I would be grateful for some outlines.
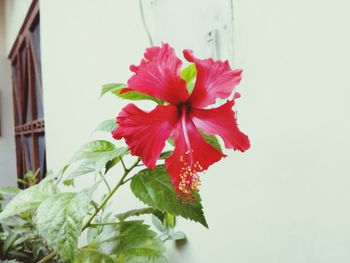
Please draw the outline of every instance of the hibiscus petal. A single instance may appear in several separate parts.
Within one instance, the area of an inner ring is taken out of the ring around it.
[[[234,101],[229,101],[218,108],[210,109],[192,109],[190,115],[196,127],[201,130],[208,135],[219,135],[224,141],[226,148],[231,148],[243,152],[250,148],[250,144],[248,136],[241,132],[238,127],[234,111],[233,113],[232,106],[234,105]]]
[[[174,186],[177,192],[184,194],[184,200],[191,195],[191,191],[197,191],[200,183],[199,177],[198,173],[208,169],[209,166],[226,156],[205,141],[196,128],[191,120],[187,117],[186,124],[186,128],[184,129],[181,121],[179,121],[172,135],[175,143],[175,149],[172,155],[165,161],[167,170]],[[190,143],[190,150],[188,145],[186,142],[187,139]]]
[[[162,105],[158,105],[155,109],[149,112],[145,112],[133,104],[129,104],[125,107],[124,107],[117,118],[118,128],[112,132],[113,137],[118,140],[124,137],[126,144],[127,144],[132,155],[139,156],[147,167],[153,169],[165,145],[165,142],[170,135],[175,126],[179,116],[177,108],[170,105],[166,106]]]
[[[147,49],[139,66],[131,65],[130,70],[136,73],[128,81],[128,88],[121,91],[121,93],[133,90],[148,94],[149,95],[166,101],[172,104],[176,105],[187,100],[189,96],[186,87],[186,82],[180,77],[180,73],[182,62],[176,57],[174,49],[167,44],[162,44],[162,47],[152,47]]]
[[[217,98],[225,99],[229,97],[235,87],[235,86],[239,84],[241,80],[242,70],[238,69],[232,70],[229,65],[228,61],[215,61],[211,58],[202,60],[194,57],[192,51],[188,50],[183,50],[184,56],[189,62],[194,62],[196,66],[197,74],[195,86],[190,98],[191,106],[199,108],[203,108],[209,105],[214,104]]]

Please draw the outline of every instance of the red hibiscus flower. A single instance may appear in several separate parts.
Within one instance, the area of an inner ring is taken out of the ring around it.
[[[121,93],[133,91],[147,94],[165,101],[166,105],[159,105],[149,112],[145,112],[133,104],[129,104],[123,108],[117,119],[118,128],[112,132],[114,139],[124,138],[132,154],[140,157],[148,168],[154,169],[157,161],[165,145],[165,142],[171,134],[175,144],[175,148],[173,154],[165,160],[166,168],[177,192],[184,195],[184,199],[191,195],[191,191],[197,191],[200,184],[199,173],[207,169],[211,165],[226,156],[204,140],[199,131],[207,135],[218,135],[223,139],[225,147],[244,152],[250,147],[249,138],[238,129],[235,114],[232,110],[233,100],[228,101],[220,107],[208,109],[207,106],[214,104],[217,98],[226,99],[232,94],[234,87],[240,83],[242,70],[232,70],[228,62],[216,61],[209,59],[202,60],[194,57],[192,51],[184,49],[183,54],[187,61],[194,63],[197,71],[196,81],[192,94],[188,92],[186,83],[180,76],[182,62],[177,58],[173,49],[167,43],[159,47],[152,47],[147,49],[139,66],[132,65],[129,69],[135,73],[128,81],[128,87],[123,89]],[[239,93],[235,93],[234,98],[239,97]]]

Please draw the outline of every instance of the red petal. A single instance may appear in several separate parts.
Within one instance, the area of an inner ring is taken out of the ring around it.
[[[233,90],[235,86],[240,83],[241,79],[242,70],[240,69],[231,70],[230,66],[228,61],[214,61],[211,58],[202,60],[198,59],[193,56],[193,52],[189,50],[184,50],[183,52],[186,59],[190,62],[194,62],[197,70],[197,74],[195,86],[190,98],[191,106],[199,108],[203,108],[209,105],[214,104],[216,99],[219,98],[224,99],[229,97]]]
[[[218,161],[223,157],[226,157],[222,153],[206,142],[202,137],[191,120],[187,117],[185,132],[181,121],[179,121],[172,135],[175,143],[175,149],[172,155],[165,161],[168,173],[169,173],[173,184],[175,188],[179,193],[183,193],[185,198],[189,195],[191,191],[197,191],[199,185],[195,185],[200,183],[198,173],[208,169],[209,166]],[[186,141],[186,135],[189,141],[191,149],[190,150]]]
[[[136,73],[128,81],[128,91],[133,90],[148,94],[149,95],[166,101],[172,104],[176,105],[187,100],[189,96],[186,87],[186,82],[180,77],[180,73],[182,62],[176,57],[174,49],[167,44],[163,44],[162,47],[152,47],[147,49],[139,66],[131,65],[130,70]]]
[[[246,150],[250,148],[250,144],[248,136],[241,132],[238,128],[234,112],[232,111],[233,101],[229,101],[218,108],[210,109],[192,109],[190,114],[194,123],[198,129],[202,130],[205,134],[210,135],[217,135],[221,136],[224,141],[226,148],[230,148],[244,152]]]
[[[154,168],[156,162],[159,157],[167,139],[174,128],[179,117],[177,108],[170,105],[166,106],[162,105],[158,105],[155,109],[149,112],[145,112],[133,104],[129,104],[125,107],[124,107],[117,118],[118,128],[112,132],[113,137],[118,140],[124,138],[132,154],[140,157],[145,165],[150,168]]]

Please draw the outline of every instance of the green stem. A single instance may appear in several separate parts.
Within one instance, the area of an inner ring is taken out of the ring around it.
[[[101,173],[103,172],[99,172],[100,177],[101,177],[105,184],[108,190],[108,192],[111,192],[111,188],[105,178],[103,174]]]
[[[90,225],[92,221],[99,212],[106,204],[109,200],[119,188],[120,186],[124,184],[124,180],[126,177],[131,171],[131,170],[137,166],[140,160],[139,158],[132,166],[128,169],[125,168],[125,171],[122,177],[118,183],[105,198],[102,202],[97,208],[94,212],[89,218],[85,224],[83,225],[82,230],[83,231],[90,226]]]
[[[53,258],[56,254],[55,252],[51,252],[51,253],[43,258],[39,261],[36,263],[43,263],[48,261]]]
[[[119,188],[119,187],[125,183],[124,180],[128,174],[132,171],[132,169],[136,167],[140,161],[139,157],[137,160],[130,168],[126,168],[124,163],[122,160],[123,167],[125,172],[124,173],[122,177],[117,184],[109,193],[102,202],[95,210],[93,214],[91,215],[83,226],[81,232],[85,231],[84,230],[92,225],[91,223],[92,221],[99,212],[106,204],[109,200]],[[56,252],[51,252],[51,253],[43,258],[39,261],[36,263],[44,263],[48,261],[53,258],[56,254]]]
[[[125,172],[126,171],[129,170],[127,169],[125,164],[122,158],[123,157],[119,157],[121,162]]]

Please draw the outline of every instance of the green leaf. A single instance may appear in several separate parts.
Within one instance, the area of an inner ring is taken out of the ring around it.
[[[113,92],[117,90],[119,90],[127,86],[126,84],[120,83],[108,83],[110,84],[106,84],[102,86],[101,95],[99,96],[102,96],[107,93],[109,92]]]
[[[114,263],[114,260],[109,256],[100,252],[99,251],[94,249],[84,248],[85,249],[80,249],[76,254],[74,263]]]
[[[202,132],[200,132],[200,133],[206,142],[210,144],[215,148],[221,152],[222,152],[222,149],[220,144],[216,136],[212,135],[207,135]]]
[[[113,144],[114,149],[107,151],[97,151],[93,154],[88,153],[86,160],[81,163],[77,168],[66,177],[63,183],[68,186],[70,185],[74,185],[74,179],[80,176],[96,172],[96,173],[100,172],[105,167],[105,173],[121,160],[120,158],[129,153],[127,147],[115,148]]]
[[[165,225],[171,228],[174,228],[175,226],[175,216],[169,213],[166,213],[164,219],[164,221],[163,219]]]
[[[111,256],[116,263],[141,263],[145,262],[150,263],[164,263],[168,262],[165,256],[164,257],[165,249],[161,240],[157,237],[156,233],[150,230],[148,225],[144,224],[143,221],[125,221],[117,224],[114,232],[111,228],[107,228],[105,233],[102,234],[100,243],[96,244],[99,251],[103,253]]]
[[[17,232],[13,231],[12,231],[7,237],[4,242],[2,249],[2,254],[5,255],[6,255],[8,251],[14,243],[18,237],[19,234]]]
[[[0,187],[0,194],[4,196],[13,196],[17,194],[22,190],[18,189],[20,188],[9,186],[5,187]]]
[[[102,168],[106,167],[106,166],[108,162],[113,160],[116,158],[118,158],[119,159],[116,163],[124,156],[129,153],[128,148],[126,147],[119,147],[121,148],[116,148],[116,149],[112,151],[101,155],[95,162],[95,170],[97,171],[101,171]]]
[[[164,101],[163,101],[159,99],[143,93],[141,93],[134,91],[130,91],[120,94],[120,91],[115,91],[112,93],[123,99],[132,100],[150,100],[155,102],[159,104],[164,104]]]
[[[189,93],[193,93],[192,92],[194,88],[194,84],[193,82],[196,77],[196,75],[197,73],[195,64],[191,64],[185,68],[181,71],[181,78],[185,80],[187,84],[187,89]]]
[[[161,154],[159,158],[161,160],[167,159],[173,152],[174,151],[166,151],[162,153]]]
[[[135,91],[129,91],[121,94],[120,91],[127,86],[126,84],[116,83],[113,83],[109,84],[103,85],[101,96],[108,92],[110,92],[123,99],[132,100],[150,100],[154,101],[159,104],[164,104],[164,101],[146,94]]]
[[[116,129],[117,127],[116,120],[114,119],[108,119],[110,120],[106,120],[99,124],[95,130],[95,132],[98,131],[110,132]]]
[[[186,235],[181,231],[178,231],[172,234],[172,239],[177,240],[182,240],[186,239]]]
[[[145,208],[130,210],[126,212],[119,214],[115,215],[120,221],[124,221],[126,218],[134,216],[138,216],[146,214],[152,214],[157,215],[161,213],[160,211],[152,207],[147,207]]]
[[[39,206],[41,202],[48,198],[50,195],[58,193],[58,190],[56,185],[49,181],[44,181],[39,184],[28,188],[24,190],[19,192],[8,204],[0,214],[0,220],[13,216],[22,214],[22,213],[30,210],[35,209]]]
[[[111,142],[103,140],[97,140],[85,144],[72,158],[71,161],[72,162],[95,157],[99,156],[102,153],[109,152],[114,150],[117,148]]]
[[[131,182],[131,189],[136,197],[146,204],[174,215],[178,215],[200,223],[204,226],[208,227],[203,211],[199,194],[196,194],[196,200],[191,204],[188,203],[184,204],[179,200],[176,199],[177,194],[170,180],[168,173],[167,173],[164,164],[156,167],[155,171],[148,169],[143,170],[134,176]]]
[[[79,165],[78,168],[68,175],[68,176],[63,182],[64,184],[68,186],[71,185],[75,178],[85,174],[87,174],[95,172],[95,165],[89,160],[87,160]]]
[[[155,227],[161,232],[165,232],[166,229],[164,227],[162,222],[157,216],[153,215],[152,216],[152,222]]]
[[[78,239],[81,233],[84,217],[87,213],[89,209],[90,198],[85,191],[76,194],[74,193],[62,193],[51,197],[44,201],[38,208],[35,220],[36,222],[38,232],[42,238],[46,241],[48,247],[55,251],[63,258],[67,260],[73,260],[78,243]]]
[[[182,70],[180,74],[181,78],[185,80],[187,82],[185,83],[190,83],[195,79],[197,72],[195,64],[190,64]]]
[[[171,136],[167,139],[167,141],[171,146],[175,146],[174,142]]]

